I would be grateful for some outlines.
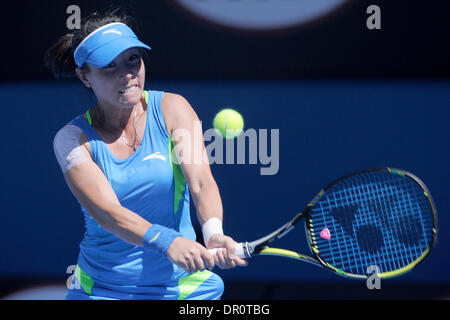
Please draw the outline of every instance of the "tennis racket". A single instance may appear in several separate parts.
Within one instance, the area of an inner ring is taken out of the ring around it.
[[[437,242],[438,228],[438,221],[436,208],[430,193],[422,181],[414,175],[399,169],[383,168],[365,170],[347,175],[331,183],[321,190],[305,208],[288,222],[270,234],[254,241],[241,243],[236,248],[236,253],[239,257],[248,258],[258,255],[269,255],[290,258],[314,264],[346,277],[355,278],[368,278],[368,266],[377,266],[379,271],[378,276],[384,278],[399,276],[411,270],[426,257]],[[290,232],[303,217],[304,219],[307,238],[312,256],[308,256],[289,250],[271,247],[272,243]],[[210,249],[210,253],[215,253],[218,249]]]

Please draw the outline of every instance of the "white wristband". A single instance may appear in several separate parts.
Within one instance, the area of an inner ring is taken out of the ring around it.
[[[215,218],[210,218],[203,224],[202,228],[202,232],[205,245],[207,246],[208,244],[209,239],[215,234],[223,234],[222,223],[221,219]]]

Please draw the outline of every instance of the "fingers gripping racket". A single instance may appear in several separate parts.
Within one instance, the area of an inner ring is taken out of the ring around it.
[[[398,169],[381,168],[366,170],[350,174],[333,182],[320,191],[306,207],[283,226],[266,236],[251,242],[240,243],[237,247],[236,254],[244,259],[257,255],[271,255],[291,258],[323,267],[340,275],[353,278],[367,278],[367,267],[376,266],[380,269],[379,278],[385,278],[398,276],[409,271],[426,257],[437,241],[438,227],[437,212],[430,193],[422,181],[412,174]],[[303,217],[305,221],[306,233],[312,256],[304,255],[293,251],[270,247],[273,242],[290,232]],[[219,249],[210,249],[213,254]]]

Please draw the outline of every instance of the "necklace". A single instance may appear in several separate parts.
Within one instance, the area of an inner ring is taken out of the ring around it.
[[[133,127],[135,135],[132,144],[128,143],[131,139],[125,135],[120,134],[119,139],[119,140],[123,142],[126,145],[135,151],[138,149],[141,144],[139,140],[137,135],[137,131],[135,125],[137,114],[137,110],[135,110],[134,114],[133,123]],[[104,125],[104,120],[96,110],[95,109],[95,114],[101,124],[102,129],[106,129]],[[127,139],[123,138],[126,137]]]
[[[135,134],[134,139],[132,144],[128,143],[127,140],[124,139],[124,135],[122,135],[118,138],[121,139],[124,144],[133,149],[133,151],[136,151],[139,147],[141,143],[138,139],[137,135],[137,131],[135,125],[137,110],[135,110],[134,115],[133,122],[133,126]],[[128,142],[129,140],[127,136]]]

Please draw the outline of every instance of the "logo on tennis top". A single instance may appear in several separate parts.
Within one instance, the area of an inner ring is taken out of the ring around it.
[[[160,154],[160,152],[155,152],[157,153],[154,153],[144,158],[142,161],[145,161],[151,159],[159,159],[163,161],[166,161],[166,157]]]
[[[121,35],[123,34],[119,31],[115,29],[111,29],[106,31],[105,31],[101,34],[103,35],[109,33],[115,33],[119,35]]]
[[[330,240],[331,236],[330,232],[328,228],[324,228],[320,233],[320,237],[326,240]]]

